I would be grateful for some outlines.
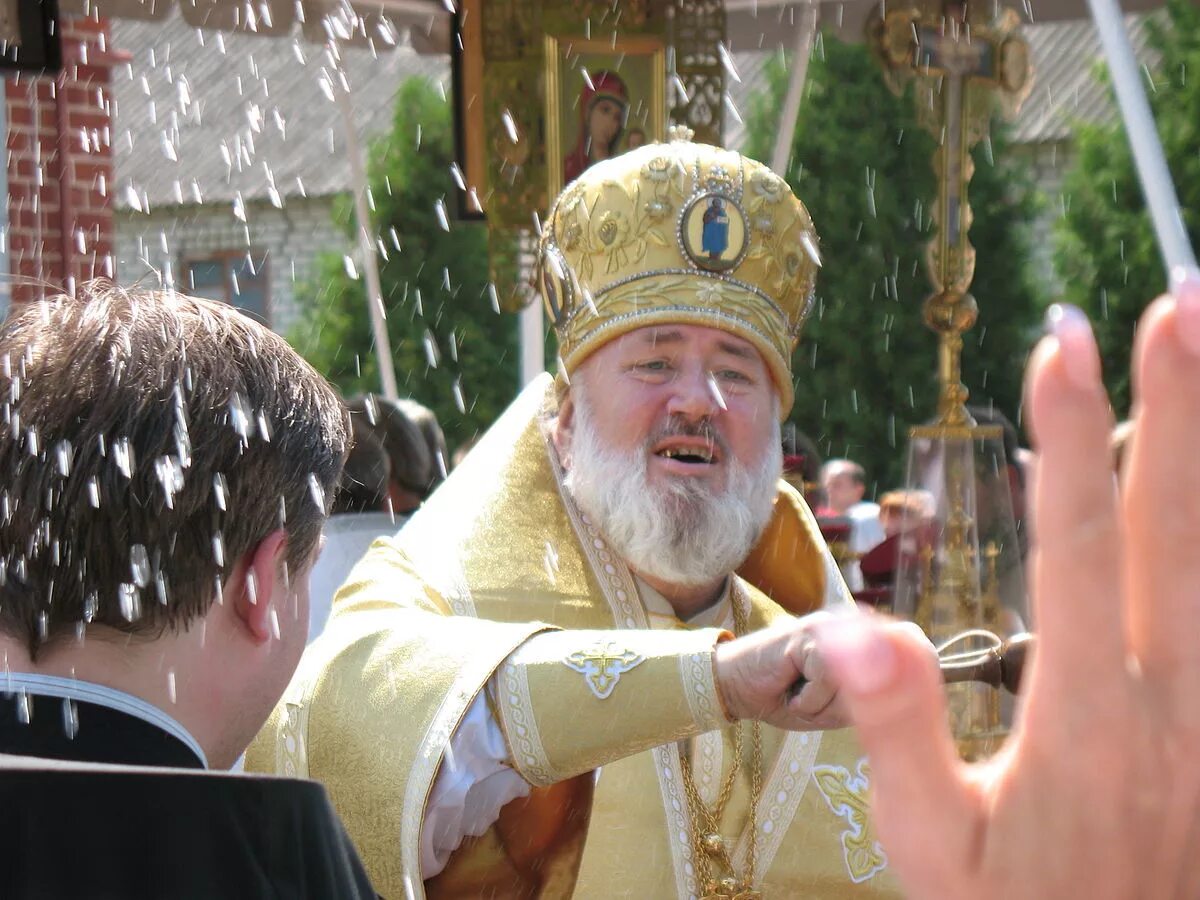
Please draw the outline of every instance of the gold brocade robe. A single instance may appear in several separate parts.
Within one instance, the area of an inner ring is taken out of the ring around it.
[[[383,897],[601,897],[696,898],[703,894],[693,856],[695,842],[682,783],[681,752],[690,752],[699,793],[711,801],[732,759],[731,734],[716,692],[712,652],[722,628],[688,628],[664,615],[648,615],[631,573],[564,493],[557,458],[543,434],[541,414],[553,391],[547,376],[530,386],[395,540],[378,540],[339,593],[326,632],[309,648],[284,698],[247,754],[247,769],[315,778],[325,784]],[[899,895],[866,815],[866,764],[849,731],[794,734],[763,726],[763,791],[750,820],[749,725],[743,725],[746,751],[722,825],[739,873],[744,870],[751,820],[757,827],[756,885],[766,897],[855,897]],[[513,767],[535,787],[530,797],[510,803],[483,837],[467,839],[440,875],[423,884],[420,877],[420,828],[439,762],[460,719],[489,680],[488,703],[506,738]],[[752,629],[788,613],[813,611],[842,589],[840,579],[803,500],[782,482],[773,521],[730,589],[729,601],[747,608]]]

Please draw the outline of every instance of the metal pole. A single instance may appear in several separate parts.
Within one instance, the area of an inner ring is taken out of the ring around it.
[[[543,306],[539,297],[530,302],[519,314],[520,373],[520,384],[522,388],[539,376],[545,369],[545,331]]]
[[[353,192],[356,230],[367,289],[367,300],[383,394],[393,400],[399,398],[393,358],[386,326],[386,314],[383,305],[375,243],[372,237],[371,221],[367,200],[368,187],[360,144],[354,122],[352,103],[347,83],[331,85],[341,115],[351,173],[351,184]]]
[[[819,10],[817,0],[808,0],[801,12],[801,21],[793,51],[791,72],[787,92],[782,110],[771,161],[771,169],[781,177],[786,178],[786,171],[804,88],[814,40],[819,22]]]
[[[1173,271],[1180,267],[1196,268],[1196,260],[1183,220],[1178,200],[1148,102],[1141,83],[1141,75],[1116,0],[1088,0],[1113,81],[1127,136],[1131,144],[1138,173],[1167,271],[1169,283]]]

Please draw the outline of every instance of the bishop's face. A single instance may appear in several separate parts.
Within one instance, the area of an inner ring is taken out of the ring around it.
[[[626,560],[638,570],[670,584],[701,585],[724,576],[742,562],[770,516],[782,460],[775,390],[764,361],[752,345],[723,331],[700,326],[672,325],[639,329],[605,345],[579,366],[558,418],[554,440],[567,473],[566,486],[584,511],[593,517]]]
[[[577,375],[585,377],[591,417],[596,429],[613,453],[644,453],[649,482],[660,485],[670,481],[697,481],[716,493],[729,487],[731,464],[738,462],[749,469],[757,466],[777,430],[775,392],[770,373],[758,350],[745,340],[718,329],[692,325],[649,326],[624,335],[596,351],[579,368]]]

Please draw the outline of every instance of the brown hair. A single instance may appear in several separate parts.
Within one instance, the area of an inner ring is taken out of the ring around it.
[[[409,416],[409,409],[419,411],[425,409],[414,402],[408,407],[406,401],[393,401],[376,393],[352,397],[346,402],[353,417],[367,422],[383,445],[390,462],[390,478],[402,489],[424,500],[441,479],[439,465],[434,456],[434,450],[426,430]],[[432,426],[440,431],[434,418]]]
[[[83,286],[78,299],[62,296],[14,310],[0,332],[0,629],[24,638],[35,656],[40,645],[90,621],[133,633],[180,629],[206,613],[239,558],[279,526],[288,530],[287,569],[302,567],[316,545],[347,448],[349,426],[345,410],[333,389],[279,337],[226,305],[164,291],[124,290],[100,281]]]
[[[331,509],[332,514],[344,514],[385,511],[387,506],[390,472],[390,461],[382,442],[376,435],[372,425],[362,416],[352,415],[353,445],[350,449]]]

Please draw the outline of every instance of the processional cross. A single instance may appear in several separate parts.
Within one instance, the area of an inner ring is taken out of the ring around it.
[[[974,275],[975,252],[967,237],[972,218],[966,191],[974,170],[970,149],[986,136],[995,107],[1011,115],[1028,94],[1032,82],[1026,42],[1014,33],[1020,18],[1010,9],[985,22],[963,3],[926,1],[895,9],[873,24],[872,46],[882,62],[889,85],[899,94],[910,80],[918,83],[916,100],[920,122],[940,141],[933,165],[938,178],[937,231],[927,250],[927,268],[935,290],[924,306],[926,322],[940,337],[941,419],[952,424],[965,424],[966,389],[960,383],[961,333],[973,326],[978,308],[968,292]]]
[[[919,121],[939,141],[932,165],[937,176],[936,232],[926,249],[926,265],[934,290],[924,303],[924,321],[938,336],[939,405],[935,425],[911,428],[912,452],[908,486],[930,489],[939,500],[939,521],[926,546],[923,566],[914,559],[901,558],[895,597],[896,612],[910,616],[937,642],[949,647],[969,636],[968,644],[1000,631],[996,583],[984,585],[980,579],[980,532],[976,456],[979,442],[1000,443],[999,427],[978,427],[965,409],[968,393],[961,381],[962,334],[974,324],[979,309],[969,290],[974,276],[975,252],[967,236],[973,218],[966,192],[974,170],[970,149],[987,135],[995,107],[1014,113],[1032,83],[1026,42],[1014,33],[1020,19],[1009,9],[994,17],[981,4],[978,10],[957,0],[914,0],[908,6],[892,8],[872,25],[871,44],[895,93],[914,82]],[[1005,732],[996,692],[973,685],[960,685],[947,695],[952,727],[964,758],[978,758],[991,752]],[[1015,557],[1019,551],[1010,508],[1002,526],[1004,551]]]

